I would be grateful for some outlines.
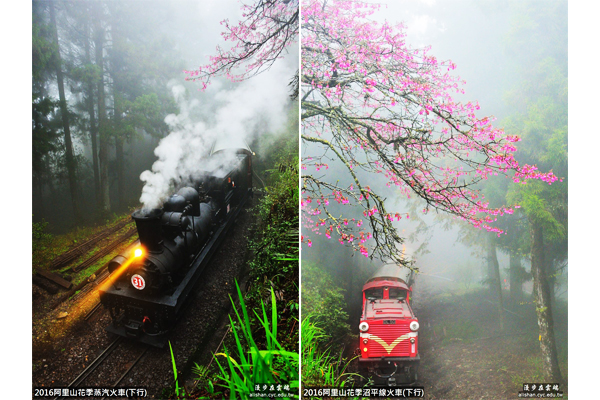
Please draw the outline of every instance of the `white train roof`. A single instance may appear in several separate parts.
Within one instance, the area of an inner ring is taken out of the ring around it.
[[[216,139],[211,148],[210,152],[210,156],[220,151],[227,150],[245,150],[248,152],[253,153],[245,139],[236,137],[229,137],[221,136]]]
[[[378,279],[387,278],[394,279],[392,280],[398,279],[402,280],[410,286],[412,284],[413,276],[414,272],[406,267],[402,267],[398,265],[393,263],[392,263],[382,265],[369,279],[368,282]]]

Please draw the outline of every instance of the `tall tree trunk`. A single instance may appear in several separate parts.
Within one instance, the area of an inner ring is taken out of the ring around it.
[[[33,189],[34,197],[33,202],[34,208],[37,203],[37,210],[41,215],[45,215],[45,210],[43,198],[43,181],[41,178],[41,172],[39,171],[33,173]]]
[[[123,151],[124,141],[124,129],[121,128],[123,110],[122,103],[124,99],[124,83],[122,77],[122,60],[120,59],[122,56],[119,52],[121,48],[121,41],[122,37],[120,29],[121,28],[119,19],[115,18],[112,22],[111,36],[112,42],[112,55],[110,72],[113,82],[114,125],[116,129],[115,136],[116,163],[117,183],[117,197],[119,207],[124,207],[125,203],[124,161],[124,155]]]
[[[499,264],[497,257],[497,253],[496,244],[492,236],[488,236],[488,263],[491,274],[491,286],[492,290],[495,294],[497,304],[498,308],[498,316],[500,331],[504,330],[504,315],[502,293],[502,286],[500,277]]]
[[[490,292],[494,292],[494,285],[495,273],[493,261],[491,255],[491,245],[489,241],[492,239],[488,239],[487,250],[486,260],[487,262],[487,279],[490,291]]]
[[[533,277],[534,291],[534,302],[538,319],[540,348],[541,348],[544,373],[549,382],[554,382],[563,383],[562,378],[558,363],[556,344],[554,334],[554,327],[552,309],[550,301],[550,292],[545,270],[544,265],[545,261],[545,257],[543,245],[543,231],[542,226],[530,220],[532,240],[531,258],[532,262],[531,268]]]
[[[556,284],[556,275],[555,277],[556,270],[553,261],[546,261],[544,266],[545,268],[546,278],[548,283],[550,302],[553,309],[555,306]]]
[[[125,193],[124,170],[124,163],[123,138],[118,131],[115,136],[116,158],[116,162],[117,178],[118,204],[122,209],[125,205]],[[121,120],[121,110],[117,106],[117,102],[115,102],[115,125],[118,127]]]
[[[81,223],[81,215],[79,207],[79,199],[77,187],[76,168],[76,162],[74,156],[70,128],[69,117],[64,88],[64,84],[62,68],[62,62],[60,54],[60,48],[56,20],[54,3],[50,1],[49,6],[51,25],[56,52],[55,54],[57,82],[59,94],[59,100],[62,117],[62,121],[64,134],[66,163],[67,169],[71,201],[76,223]]]
[[[49,171],[52,171],[50,164],[46,156],[44,163],[44,170],[48,172],[45,177],[44,182],[48,187],[50,195],[48,196],[49,204],[49,208],[53,208],[53,203],[55,203],[58,196],[56,189],[54,185],[52,173]]]
[[[522,289],[523,281],[522,283],[521,262],[521,257],[511,252],[509,254],[509,268],[510,290],[510,299],[512,303],[516,303],[522,300]]]
[[[479,262],[480,281],[483,282],[490,277],[488,275],[486,272],[487,264],[489,263],[485,262],[481,262],[480,264]]]
[[[104,72],[103,55],[104,30],[101,24],[100,16],[102,12],[102,4],[94,3],[96,6],[97,17],[94,21],[95,45],[95,53],[96,63],[101,73],[97,83],[98,117],[99,149],[98,153],[100,178],[100,182],[101,214],[107,214],[110,210],[109,184],[108,171],[108,144],[109,146],[108,124],[106,112],[103,76]]]
[[[92,148],[92,155],[94,179],[94,183],[96,206],[100,210],[102,207],[99,169],[98,160],[98,147],[97,140],[98,128],[95,115],[94,94],[93,82],[92,78],[89,74],[86,78],[86,89],[87,93],[86,106],[87,107],[90,120],[90,133]],[[90,53],[91,46],[90,29],[86,22],[85,33],[86,31],[85,60],[87,65],[91,65],[91,58]]]

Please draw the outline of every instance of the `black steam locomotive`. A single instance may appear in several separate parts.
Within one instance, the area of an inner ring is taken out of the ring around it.
[[[166,335],[180,315],[185,302],[206,266],[248,198],[252,193],[252,153],[247,146],[232,149],[213,146],[211,158],[228,158],[228,167],[220,166],[217,170],[204,173],[192,185],[184,187],[165,201],[162,208],[137,210],[132,214],[140,238],[134,245],[110,261],[108,268],[111,275],[107,284],[100,288],[100,300],[110,313],[113,323],[106,329],[111,332],[162,348],[166,341]]]

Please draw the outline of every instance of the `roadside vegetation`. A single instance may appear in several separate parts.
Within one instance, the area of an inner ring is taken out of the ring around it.
[[[358,375],[352,372],[351,364],[355,357],[351,354],[352,346],[357,340],[357,336],[352,334],[345,296],[345,290],[339,286],[333,276],[320,266],[319,262],[304,260],[302,266],[302,281],[303,285],[302,298],[303,315],[302,324],[302,377],[303,387],[344,387],[352,384],[355,379],[359,379]]]
[[[342,357],[342,353],[334,350],[323,344],[330,342],[331,338],[318,324],[313,321],[314,314],[304,316],[302,323],[302,381],[304,387],[342,387],[351,384],[354,379],[360,377],[355,373],[350,372],[350,364],[353,359],[347,360]]]
[[[521,390],[523,383],[544,381],[543,363],[539,351],[539,337],[534,302],[531,294],[525,292],[520,300],[508,301],[503,304],[505,315],[505,330],[499,331],[498,326],[496,298],[484,282],[438,281],[436,277],[424,274],[418,277],[414,306],[422,327],[419,338],[422,361],[419,373],[419,384],[425,386],[425,392],[436,398],[468,398],[469,393],[484,392],[495,398],[513,398]],[[351,351],[357,344],[356,335],[339,333],[331,334],[348,322],[344,301],[344,292],[323,269],[316,268],[315,262],[303,262],[302,378],[303,387],[349,387],[359,380],[356,363]],[[558,360],[561,370],[568,382],[568,302],[562,297],[557,297],[553,303],[556,340],[558,344]],[[509,300],[509,288],[504,288],[503,296]],[[561,390],[568,396],[568,386],[561,384]]]
[[[337,347],[345,342],[351,335],[346,302],[344,296],[344,289],[338,286],[332,276],[315,262],[309,261],[304,261],[302,265],[303,290],[302,297],[303,314],[311,316],[311,321],[307,325],[313,327],[322,333],[314,335],[315,343],[320,343],[325,347],[333,345]]]

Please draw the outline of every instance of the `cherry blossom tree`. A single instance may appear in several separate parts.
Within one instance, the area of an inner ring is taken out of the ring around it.
[[[398,249],[402,241],[392,222],[411,216],[403,210],[387,211],[382,189],[365,184],[365,176],[384,176],[388,186],[407,196],[418,196],[426,202],[425,211],[433,209],[448,213],[478,228],[501,234],[502,230],[493,225],[499,215],[514,213],[514,207],[493,207],[477,189],[477,184],[499,174],[523,184],[532,178],[551,184],[558,179],[551,172],[541,173],[532,165],[521,165],[513,158],[519,137],[508,135],[492,125],[493,117],[476,117],[479,106],[476,102],[459,102],[452,97],[463,93],[464,82],[453,73],[455,66],[451,61],[441,62],[429,53],[429,49],[412,49],[405,41],[404,26],[376,22],[370,17],[381,6],[350,0],[302,0],[301,62],[301,136],[311,155],[302,159],[302,197],[303,243],[310,247],[315,235],[323,234],[353,248],[366,256],[386,258],[409,266]],[[358,207],[365,218],[345,218],[334,213],[331,206],[337,204]],[[347,183],[326,173],[331,163],[341,164],[349,177]]]
[[[258,0],[251,4],[242,4],[243,19],[235,25],[226,20],[220,23],[226,27],[222,35],[226,42],[231,42],[232,46],[228,49],[218,46],[216,50],[216,55],[210,57],[209,63],[191,71],[184,71],[187,75],[186,80],[200,80],[203,90],[207,87],[213,77],[224,75],[235,83],[252,77],[266,70],[278,59],[282,57],[287,47],[296,41],[299,29],[299,5],[298,0]],[[297,86],[297,73],[296,79],[291,81]]]

